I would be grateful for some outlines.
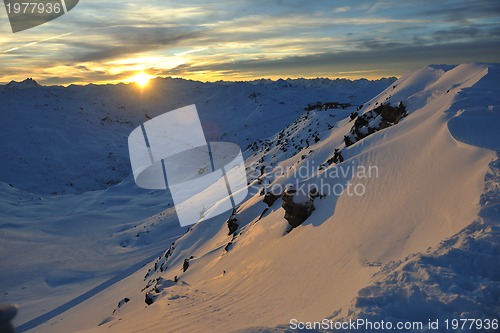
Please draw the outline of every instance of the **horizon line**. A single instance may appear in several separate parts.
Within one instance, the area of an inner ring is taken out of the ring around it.
[[[220,79],[214,80],[209,79],[205,80],[178,76],[153,76],[149,79],[153,81],[158,79],[163,80],[169,79],[180,80],[203,83],[217,83],[221,82],[230,83],[249,83],[261,81],[268,81],[273,82],[284,81],[307,80],[329,80],[334,81],[338,80],[357,81],[361,80],[374,81],[385,79],[399,79],[402,75],[381,75],[383,76],[373,78],[365,77],[330,77],[326,76],[306,77],[293,77],[279,78],[263,77],[251,79],[234,79],[224,80]],[[39,81],[33,77],[26,77],[24,80],[18,81],[14,79],[9,81],[4,81],[0,82],[0,86],[6,86],[12,83],[21,83],[28,80],[33,80],[38,85],[44,87],[59,87],[61,86],[66,87],[74,85],[75,86],[84,86],[93,85],[100,86],[125,84],[123,85],[137,84],[133,81],[113,80],[109,81],[87,82],[81,82],[77,81],[69,83],[59,83],[49,84],[39,83]]]

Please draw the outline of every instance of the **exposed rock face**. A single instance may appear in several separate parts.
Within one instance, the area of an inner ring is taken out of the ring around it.
[[[122,306],[130,301],[130,298],[124,297],[126,298],[124,298],[119,302],[117,306],[118,308],[122,307]]]
[[[145,296],[145,302],[148,306],[154,303],[154,299],[148,294],[150,293],[146,293]]]
[[[236,231],[239,225],[238,225],[236,217],[236,212],[233,208],[233,211],[230,217],[226,222],[229,230],[228,235],[233,235]]]
[[[362,139],[378,131],[396,124],[404,117],[407,115],[406,107],[401,101],[395,108],[389,104],[382,104],[370,111],[369,111],[362,115],[357,117],[351,117],[351,119],[356,119],[353,126],[350,131],[349,135],[344,136],[344,140],[347,147]]]
[[[269,207],[273,205],[280,197],[282,195],[276,195],[270,192],[267,192],[264,197],[263,202],[267,204],[268,206]]]
[[[339,149],[335,148],[334,155],[332,158],[328,159],[326,163],[329,165],[335,163],[335,164],[344,162],[344,156],[343,158],[342,153]]]
[[[124,299],[123,297],[123,299],[119,301],[117,307],[113,310],[113,314],[119,309],[123,306],[130,301],[130,298],[125,297]],[[146,297],[147,299],[147,294]],[[146,300],[145,302],[147,303]],[[2,332],[1,330],[0,332]]]
[[[292,228],[296,228],[300,225],[310,216],[314,209],[313,200],[314,202],[314,197],[309,196],[308,200],[304,202],[295,202],[294,199],[297,194],[295,190],[286,190],[282,195],[282,207],[285,211],[285,215],[284,217],[288,222]]]
[[[182,268],[183,272],[186,272],[189,267],[189,259],[185,259],[183,263],[183,267]]]

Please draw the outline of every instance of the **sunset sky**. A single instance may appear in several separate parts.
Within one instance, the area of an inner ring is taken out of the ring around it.
[[[174,1],[158,0],[145,1],[133,0],[82,0],[73,10],[58,19],[34,28],[13,34],[8,21],[5,6],[1,8],[0,43],[0,83],[32,77],[41,84],[102,83],[126,81],[141,72],[154,76],[172,76],[205,81],[226,80],[249,80],[258,78],[317,77],[377,78],[384,76],[397,76],[430,63],[500,62],[500,0],[463,1],[459,0],[382,1],[226,0],[211,1],[193,0]]]

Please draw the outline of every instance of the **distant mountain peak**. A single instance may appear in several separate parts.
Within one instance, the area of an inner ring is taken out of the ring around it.
[[[14,81],[14,80],[10,82],[5,86],[9,88],[21,89],[25,89],[29,88],[40,87],[40,86],[34,79],[30,78],[27,78],[21,82]]]

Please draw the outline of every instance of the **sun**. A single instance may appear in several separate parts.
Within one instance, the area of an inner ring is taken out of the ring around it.
[[[143,72],[141,72],[132,77],[131,77],[130,81],[134,82],[141,88],[143,88],[147,86],[152,76],[149,75]]]

